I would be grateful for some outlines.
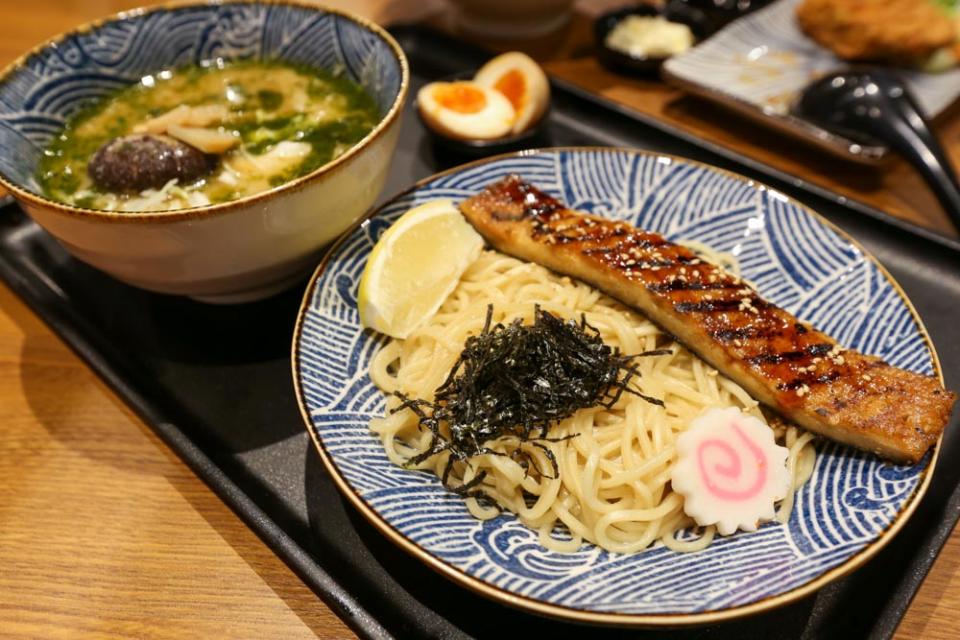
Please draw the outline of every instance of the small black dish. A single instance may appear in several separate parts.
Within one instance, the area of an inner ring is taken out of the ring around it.
[[[732,21],[771,4],[772,0],[670,0],[670,4],[680,3],[686,5],[692,9],[702,12],[706,19],[709,34],[714,33]]]
[[[704,13],[681,2],[672,2],[663,7],[657,7],[649,5],[637,5],[616,10],[602,15],[594,23],[594,36],[599,60],[606,67],[618,73],[651,76],[658,75],[661,64],[671,56],[654,57],[635,56],[608,46],[606,40],[611,31],[623,20],[630,16],[654,17],[661,16],[671,22],[684,24],[689,27],[694,37],[694,46],[711,34],[709,23]]]
[[[424,120],[418,104],[415,100],[414,109],[420,122],[435,144],[449,153],[465,158],[479,158],[543,146],[547,146],[545,133],[550,112],[549,105],[538,121],[521,133],[490,139],[462,139],[446,136],[435,130]],[[472,80],[476,72],[462,72],[438,79],[437,82],[450,82]]]

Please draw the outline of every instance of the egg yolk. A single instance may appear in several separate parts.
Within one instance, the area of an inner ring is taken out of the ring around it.
[[[519,70],[512,69],[496,80],[495,89],[504,95],[510,102],[517,111],[519,111],[523,103],[526,92],[525,89],[525,79],[523,75]]]
[[[486,97],[482,91],[467,83],[451,83],[437,87],[433,94],[435,100],[445,108],[460,113],[469,114],[478,112],[486,107]]]

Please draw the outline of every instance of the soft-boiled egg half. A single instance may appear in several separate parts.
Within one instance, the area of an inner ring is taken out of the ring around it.
[[[512,127],[512,133],[519,133],[536,124],[547,108],[550,100],[550,89],[547,77],[541,68],[532,58],[520,52],[510,52],[499,55],[487,62],[476,74],[474,80],[477,84],[497,91],[508,99],[516,112],[516,118]]]
[[[457,81],[455,82],[433,82],[421,88],[417,96],[417,106],[425,123],[438,132],[449,137],[464,139],[493,139],[502,137],[510,133],[514,124],[516,113],[510,101],[500,92],[472,81]]]

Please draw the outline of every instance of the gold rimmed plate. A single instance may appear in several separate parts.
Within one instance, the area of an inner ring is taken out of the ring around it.
[[[938,360],[920,319],[896,282],[860,245],[816,214],[778,192],[741,176],[681,158],[627,149],[565,148],[525,152],[482,160],[428,178],[387,203],[340,239],[324,258],[305,294],[293,342],[293,369],[296,391],[305,423],[327,468],[342,492],[384,535],[453,581],[500,602],[534,612],[585,622],[638,626],[672,626],[711,623],[756,613],[795,601],[861,565],[887,543],[908,519],[929,484],[937,448],[915,466],[897,466],[839,444],[820,442],[813,477],[800,489],[790,521],[715,540],[706,550],[683,555],[659,545],[632,555],[612,554],[587,543],[571,554],[542,549],[536,535],[508,513],[482,523],[469,515],[461,499],[445,490],[435,476],[393,466],[368,428],[370,419],[383,415],[385,399],[367,375],[370,359],[387,339],[360,327],[355,292],[368,255],[381,232],[410,207],[437,198],[463,199],[508,174],[518,174],[578,210],[624,220],[676,240],[696,240],[738,256],[744,273],[764,296],[854,348],[920,373],[940,375]]]

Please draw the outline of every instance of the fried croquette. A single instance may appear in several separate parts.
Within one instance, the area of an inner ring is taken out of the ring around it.
[[[881,62],[912,66],[919,66],[939,49],[956,45],[958,38],[957,22],[943,10],[928,0],[806,0],[797,8],[797,18],[800,26],[807,35],[845,60]]]

